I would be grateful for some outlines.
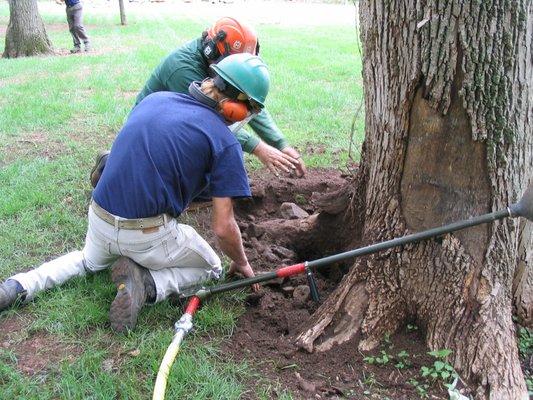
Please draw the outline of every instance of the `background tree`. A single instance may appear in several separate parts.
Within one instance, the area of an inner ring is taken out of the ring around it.
[[[518,199],[531,180],[533,172],[533,41],[533,3],[527,0],[464,1],[397,1],[366,0],[361,2],[360,13],[366,117],[365,138],[359,174],[352,187],[336,198],[352,199],[342,219],[354,228],[350,233],[369,244],[503,208]],[[308,350],[325,351],[361,332],[364,336],[359,345],[363,351],[375,348],[385,333],[395,331],[409,320],[414,320],[424,329],[430,349],[453,349],[450,360],[460,375],[473,388],[476,399],[515,399],[528,398],[519,362],[512,319],[513,280],[520,264],[531,257],[531,226],[508,219],[358,260],[336,290],[313,316],[311,324],[298,338],[299,344]],[[527,270],[521,279],[527,279]]]
[[[120,13],[121,25],[125,25],[127,24],[127,20],[125,11],[124,0],[119,0],[119,7]]]
[[[8,0],[10,11],[10,18],[6,34],[5,47],[3,57],[8,58],[12,58],[42,54],[52,53],[52,45],[47,35],[43,21],[39,13],[36,0]]]

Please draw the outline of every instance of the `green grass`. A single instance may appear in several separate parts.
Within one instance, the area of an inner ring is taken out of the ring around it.
[[[89,196],[88,172],[95,154],[101,149],[108,148],[127,116],[136,95],[159,60],[174,48],[199,34],[207,21],[182,20],[179,16],[129,15],[128,27],[118,27],[115,16],[87,13],[85,22],[94,45],[94,53],[80,56],[58,56],[0,60],[0,241],[0,280],[83,245]],[[150,397],[159,363],[172,337],[172,326],[180,313],[180,309],[165,302],[143,310],[137,329],[128,335],[114,335],[109,328],[108,309],[115,293],[107,272],[74,280],[59,288],[40,294],[35,302],[2,314],[0,322],[20,318],[25,320],[13,341],[21,346],[33,337],[42,336],[52,344],[42,351],[54,352],[54,344],[58,346],[59,360],[35,376],[22,373],[17,351],[0,350],[0,398],[19,399],[145,399]],[[349,27],[315,27],[293,28],[260,24],[261,52],[271,70],[272,88],[266,106],[290,142],[299,149],[310,167],[343,166],[348,158],[347,152],[354,113],[362,99],[361,62],[354,29]],[[292,398],[277,382],[261,382],[250,365],[222,361],[220,343],[230,339],[238,316],[243,312],[242,295],[237,293],[210,300],[197,316],[195,333],[188,337],[169,378],[168,398],[235,399],[251,393],[262,399],[271,398],[273,389],[284,399]],[[63,8],[46,6],[42,12],[55,48],[71,48],[70,38],[66,27]],[[356,121],[355,143],[358,149],[362,139],[364,117],[361,113]],[[0,2],[0,26],[7,26],[8,7],[6,2]],[[255,168],[258,164],[248,157],[249,168]],[[4,50],[4,37],[0,37],[0,52]],[[131,350],[138,350],[138,355],[130,356]],[[251,380],[260,382],[250,388]],[[320,146],[324,152],[313,152]]]

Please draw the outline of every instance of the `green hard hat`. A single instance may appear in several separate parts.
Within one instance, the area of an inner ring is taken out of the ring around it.
[[[221,78],[258,103],[263,107],[269,90],[270,80],[267,66],[260,57],[246,53],[240,53],[227,56],[216,64],[210,66]]]

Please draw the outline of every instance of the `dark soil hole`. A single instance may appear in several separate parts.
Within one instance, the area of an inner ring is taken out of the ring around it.
[[[243,239],[247,254],[254,268],[261,271],[270,270],[282,265],[311,260],[329,255],[327,247],[315,245],[322,240],[328,243],[340,232],[319,232],[320,238],[309,238],[306,234],[306,228],[312,225],[318,217],[319,208],[313,202],[314,196],[340,189],[346,182],[340,171],[331,169],[317,169],[309,172],[305,179],[287,178],[277,178],[265,171],[260,171],[254,174],[251,180],[252,199],[240,200],[236,205],[236,213],[239,225],[243,234]],[[329,275],[328,271],[323,273]]]

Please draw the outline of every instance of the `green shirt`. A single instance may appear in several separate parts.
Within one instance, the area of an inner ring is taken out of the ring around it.
[[[161,91],[169,91],[187,94],[189,85],[193,81],[202,81],[209,76],[209,64],[201,52],[201,40],[197,39],[189,42],[171,53],[158,65],[149,78],[144,87],[138,95],[136,101],[136,105],[145,97],[154,92]],[[288,146],[288,143],[268,112],[264,110],[252,119],[249,124],[259,137],[268,144],[280,150]],[[243,129],[235,134],[244,151],[251,153],[259,143],[259,139]]]

